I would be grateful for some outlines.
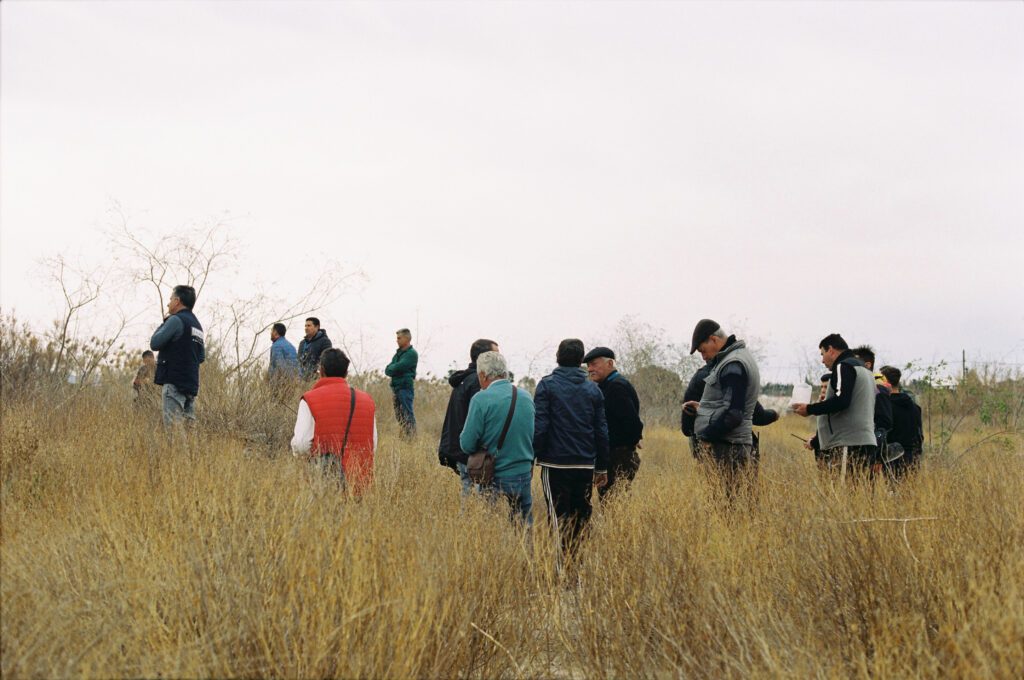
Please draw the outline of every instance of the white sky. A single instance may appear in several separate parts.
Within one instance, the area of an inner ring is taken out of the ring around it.
[[[1024,364],[1024,3],[693,3],[5,2],[0,5],[0,198],[0,305],[35,323],[45,324],[60,311],[40,281],[38,259],[47,255],[94,256],[110,200],[121,202],[139,227],[166,228],[226,212],[237,217],[248,252],[240,273],[212,282],[226,290],[243,278],[298,295],[320,260],[330,256],[369,275],[365,288],[319,313],[329,334],[363,335],[368,359],[387,361],[398,326],[418,327],[423,366],[437,373],[468,360],[468,344],[479,335],[496,338],[521,374],[529,356],[550,351],[534,371],[547,371],[560,337],[603,341],[628,313],[687,343],[694,323],[705,315],[746,329],[767,351],[766,379],[789,381],[828,331],[875,345],[882,363],[960,358]]]

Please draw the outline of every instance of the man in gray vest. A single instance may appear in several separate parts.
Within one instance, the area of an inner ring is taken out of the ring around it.
[[[702,319],[694,329],[691,346],[691,354],[699,350],[709,369],[703,393],[699,401],[689,401],[683,404],[684,410],[695,415],[694,429],[698,459],[715,464],[725,483],[727,495],[733,496],[742,480],[741,476],[753,460],[753,415],[760,391],[760,375],[755,359],[742,340],[737,340],[734,335],[727,335],[718,323],[709,319]]]
[[[822,339],[819,345],[822,362],[831,372],[824,400],[813,404],[795,403],[791,409],[800,416],[817,416],[817,435],[808,445],[821,451],[822,462],[831,470],[838,470],[843,479],[848,469],[859,474],[868,474],[875,462],[877,446],[874,428],[875,384],[872,373],[853,354],[841,335],[833,333]]]

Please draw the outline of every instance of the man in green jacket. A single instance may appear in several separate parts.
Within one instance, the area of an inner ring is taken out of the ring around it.
[[[404,327],[396,332],[396,340],[398,349],[392,360],[385,369],[385,375],[391,378],[391,387],[393,395],[393,403],[395,415],[405,437],[412,437],[416,430],[416,422],[413,408],[414,394],[414,384],[418,359],[418,354],[411,344],[411,331]]]

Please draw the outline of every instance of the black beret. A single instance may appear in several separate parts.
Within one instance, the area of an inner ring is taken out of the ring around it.
[[[615,354],[610,348],[604,347],[595,347],[586,354],[583,359],[583,363],[588,363],[597,358],[604,358],[615,359]]]
[[[690,355],[697,351],[699,345],[710,337],[710,336],[721,328],[720,324],[710,319],[701,319],[697,324],[693,332],[691,346]]]

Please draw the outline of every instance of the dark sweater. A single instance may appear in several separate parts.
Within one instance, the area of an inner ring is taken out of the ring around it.
[[[889,395],[892,410],[893,424],[888,438],[890,442],[896,442],[901,444],[909,461],[913,461],[919,454],[923,443],[922,428],[922,416],[921,409],[908,394],[900,392]]]
[[[855,366],[864,366],[860,360],[855,358],[850,350],[844,350],[837,358],[833,366],[830,380],[835,396],[825,400],[807,405],[807,415],[823,415],[837,413],[849,408],[853,395],[857,376]]]
[[[603,394],[609,437],[609,446],[614,447],[635,447],[642,438],[643,424],[639,415],[640,404],[636,391],[629,381],[617,371],[613,371],[606,379],[598,383]]]

